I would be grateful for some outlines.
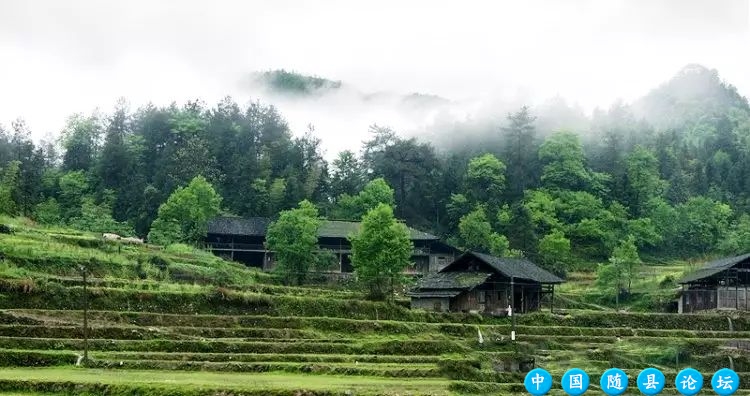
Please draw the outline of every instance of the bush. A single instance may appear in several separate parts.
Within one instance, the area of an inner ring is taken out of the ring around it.
[[[448,358],[438,360],[438,367],[442,375],[455,380],[477,380],[480,376],[481,364],[479,361],[472,359],[446,359]]]

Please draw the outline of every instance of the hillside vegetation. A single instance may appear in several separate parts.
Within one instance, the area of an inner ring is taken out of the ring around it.
[[[614,365],[634,376],[645,366],[660,367],[670,379],[680,367],[693,366],[706,374],[732,363],[744,381],[750,381],[750,363],[742,340],[750,339],[750,317],[729,317],[725,314],[688,315],[621,313],[610,310],[568,309],[517,316],[517,343],[510,342],[511,320],[466,314],[440,314],[410,310],[398,303],[364,301],[361,292],[338,287],[281,286],[275,276],[249,269],[182,245],[162,247],[102,240],[98,235],[66,229],[38,227],[28,220],[3,218],[11,233],[0,235],[0,251],[4,252],[0,282],[0,390],[4,392],[36,392],[45,394],[176,395],[423,395],[523,393],[523,373],[509,372],[510,363],[533,361],[559,378],[570,366],[585,368],[593,378]],[[83,354],[83,286],[77,267],[90,267],[88,330],[89,364],[77,366]],[[569,286],[569,304],[585,305],[572,296],[587,282],[583,279]]]

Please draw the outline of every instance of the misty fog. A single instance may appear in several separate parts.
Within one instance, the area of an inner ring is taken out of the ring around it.
[[[581,128],[580,114],[590,116],[596,107],[607,109],[615,100],[635,101],[690,62],[717,69],[743,93],[750,92],[750,55],[738,48],[748,48],[748,2],[739,0],[722,0],[720,6],[704,1],[599,1],[579,0],[572,2],[502,2],[476,1],[463,4],[447,2],[359,2],[325,1],[312,4],[291,1],[261,2],[181,2],[179,7],[167,3],[75,1],[4,2],[0,7],[0,123],[8,126],[16,117],[25,119],[36,139],[60,132],[69,114],[109,111],[119,97],[127,98],[133,108],[151,102],[160,105],[200,98],[211,106],[228,94],[241,104],[254,100],[276,105],[298,135],[313,124],[330,157],[342,149],[357,149],[371,124],[389,125],[403,135],[432,139],[445,131],[496,128],[507,113],[527,104],[538,110],[563,101],[574,111],[565,115],[572,125],[548,120],[549,127]],[[253,72],[282,69],[342,82],[341,88],[299,98],[276,94],[252,82]]]

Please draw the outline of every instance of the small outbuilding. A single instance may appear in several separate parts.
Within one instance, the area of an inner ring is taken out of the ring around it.
[[[517,258],[502,258],[476,252],[466,252],[437,273],[425,276],[408,294],[411,298],[411,307],[442,312],[477,312],[498,315],[506,315],[510,305],[516,314],[540,309],[544,295],[549,295],[549,304],[551,309],[554,298],[554,285],[564,282],[561,278],[541,268],[527,259]]]
[[[700,269],[687,275],[679,281],[682,287],[678,304],[678,313],[690,313],[704,310],[719,309],[749,311],[750,307],[750,253],[739,256],[724,258],[707,263]]]

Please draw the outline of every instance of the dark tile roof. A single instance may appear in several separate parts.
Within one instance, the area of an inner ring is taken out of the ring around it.
[[[265,236],[268,227],[271,222],[271,219],[263,217],[241,218],[231,217],[219,217],[210,220],[208,224],[208,234],[215,234],[253,236]],[[323,221],[319,229],[319,237],[342,238],[347,238],[349,235],[358,231],[360,223],[348,221]],[[409,227],[407,227],[410,233],[411,240],[438,240],[438,237]]]
[[[469,290],[485,282],[492,274],[490,273],[458,271],[454,272],[442,272],[430,274],[426,276],[418,282],[416,289],[421,291],[432,290],[459,290],[457,291]]]
[[[468,252],[456,260],[456,262],[468,254],[485,263],[500,273],[508,277],[512,277],[529,280],[541,283],[561,283],[564,281],[557,276],[545,270],[528,260],[519,258],[502,258],[476,252]],[[451,266],[450,264],[443,269],[444,271],[449,269]]]
[[[211,234],[236,235],[243,236],[265,236],[268,226],[271,222],[271,218],[261,217],[242,218],[232,217],[217,217],[208,221],[208,233]]]
[[[712,276],[733,267],[738,264],[746,260],[750,259],[750,254],[747,254],[738,256],[719,259],[708,263],[698,270],[684,276],[679,282],[681,284],[692,283]]]
[[[463,290],[426,290],[416,289],[406,293],[407,296],[419,298],[451,298],[456,296],[460,294]]]
[[[322,237],[345,238],[358,231],[361,223],[360,222],[329,220],[322,223],[319,229],[319,236]],[[425,232],[420,231],[407,226],[410,233],[411,240],[438,240],[438,237]]]

